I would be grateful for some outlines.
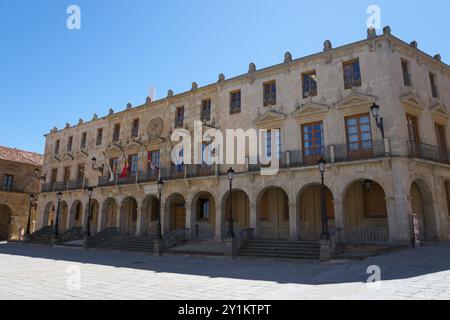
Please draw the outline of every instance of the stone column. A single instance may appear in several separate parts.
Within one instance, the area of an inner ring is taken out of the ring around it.
[[[412,233],[411,226],[411,222],[412,210],[410,201],[408,197],[410,191],[408,183],[410,174],[408,168],[408,164],[401,159],[397,160],[393,159],[392,164],[394,190],[395,208],[396,220],[390,220],[391,223],[395,221],[395,225],[389,227],[395,232],[396,230],[396,239],[401,241],[410,242]]]
[[[166,214],[166,204],[164,200],[162,200],[161,205],[161,217],[160,215],[161,223],[161,230],[163,235],[169,233],[170,227],[170,220],[168,216],[169,216],[170,212],[168,212]],[[167,209],[170,211],[170,207]]]
[[[136,236],[137,236],[141,235],[142,225],[142,218],[143,220],[141,209],[138,204],[136,209],[137,211],[136,231]]]
[[[214,236],[215,241],[219,241],[223,240],[223,227],[225,218],[223,213],[222,208],[220,205],[216,205],[216,209],[215,214],[216,214],[215,225],[215,238]]]
[[[249,204],[250,214],[250,228],[254,229],[254,236],[257,240],[260,236],[260,222],[257,216],[257,207],[255,203],[251,203]]]
[[[337,232],[338,238],[339,236],[338,241],[340,241],[345,235],[345,230],[344,226],[345,226],[343,207],[343,200],[341,199],[334,199],[333,203],[334,207],[335,223],[335,227]]]
[[[396,210],[396,203],[397,201],[395,197],[386,197],[387,214],[388,218],[389,241],[390,242],[395,242],[399,240],[398,228],[398,224]]]
[[[299,221],[297,213],[297,208],[296,203],[290,201],[289,206],[289,239],[292,241],[298,241],[299,239],[299,231],[298,233],[299,225]]]
[[[188,237],[191,239],[195,239],[195,228],[196,222],[195,211],[192,206],[186,205],[186,228],[189,229],[188,232]]]

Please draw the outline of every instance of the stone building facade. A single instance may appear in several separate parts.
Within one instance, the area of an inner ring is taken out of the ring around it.
[[[36,173],[40,173],[43,156],[38,154],[10,148],[0,147],[0,176],[2,183],[0,189],[0,241],[5,240],[18,240],[21,236],[21,230],[26,231],[30,209],[30,196],[32,193],[36,199],[39,192],[39,180],[36,176]],[[35,231],[36,215],[36,208],[35,203],[32,203],[31,212],[31,232]]]
[[[416,230],[420,239],[439,240],[450,239],[449,189],[450,185],[450,164],[447,143],[449,133],[450,69],[437,55],[433,57],[419,50],[416,42],[407,43],[392,35],[387,26],[379,36],[369,29],[367,39],[336,48],[327,40],[321,52],[296,60],[287,52],[282,63],[259,70],[251,63],[247,73],[230,79],[221,74],[217,82],[203,87],[193,83],[191,91],[175,95],[170,89],[166,98],[156,101],[148,98],[145,104],[118,112],[111,111],[106,115],[59,130],[55,128],[47,135],[43,170],[47,175],[47,182],[43,185],[39,203],[39,227],[51,225],[55,219],[56,192],[62,191],[60,228],[68,230],[76,226],[85,226],[88,209],[87,186],[95,187],[91,203],[93,215],[91,225],[96,233],[115,226],[124,234],[148,235],[155,234],[158,203],[157,179],[160,173],[165,182],[161,204],[163,233],[167,235],[180,228],[188,228],[191,235],[204,239],[222,240],[226,234],[226,218],[229,211],[229,182],[226,174],[231,165],[236,172],[232,194],[232,210],[238,235],[244,230],[252,228],[256,237],[263,239],[318,240],[321,232],[320,189],[320,175],[316,163],[322,156],[327,162],[325,175],[327,212],[331,231],[343,241],[409,242]],[[192,132],[196,121],[204,120],[204,131],[212,127],[220,129],[280,129],[280,135],[276,142],[265,137],[264,148],[276,150],[275,144],[280,146],[280,169],[277,175],[269,176],[261,175],[257,164],[230,165],[173,165],[171,159],[172,144],[168,139],[175,128],[180,127]],[[375,104],[379,106],[384,132],[380,128],[370,109]],[[127,176],[119,177],[125,162],[130,165]],[[149,158],[159,169],[149,165]],[[103,173],[96,169],[103,165]],[[115,177],[111,180],[110,167]]]

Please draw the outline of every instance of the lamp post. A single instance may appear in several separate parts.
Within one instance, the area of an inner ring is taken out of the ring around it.
[[[164,182],[162,178],[160,178],[157,183],[159,198],[158,208],[157,221],[157,239],[160,240],[162,239],[162,235],[161,218],[161,212],[162,208],[161,204],[162,198],[162,193],[164,185]]]
[[[380,107],[375,103],[372,104],[371,110],[372,114],[376,121],[377,126],[380,130],[382,135],[383,140],[385,139],[384,124],[383,119],[380,115]]]
[[[63,195],[62,192],[58,192],[57,194],[57,198],[58,202],[57,207],[56,219],[55,226],[55,237],[58,237],[59,225],[60,206],[61,200]]]
[[[91,160],[91,164],[92,170],[96,171],[103,175],[104,171],[104,166],[105,166],[104,164],[100,166],[97,166],[97,161],[96,157],[93,157]]]
[[[33,195],[35,194],[31,194],[29,197],[29,212],[27,226],[25,236],[25,241],[29,241],[30,240],[31,232],[31,216],[32,208],[35,196]]]
[[[91,201],[93,193],[93,189],[94,188],[90,187],[88,189],[88,215],[86,225],[86,233],[89,238],[91,235],[90,227],[90,223],[91,219],[92,211]]]
[[[325,188],[324,177],[326,161],[322,158],[318,161],[318,165],[321,175],[321,211],[322,227],[321,240],[330,240],[330,234],[328,230],[328,218],[326,208],[326,201]]]
[[[235,236],[233,228],[233,219],[232,200],[232,183],[234,179],[234,177],[235,171],[231,168],[230,168],[227,173],[228,174],[229,186],[230,186],[229,199],[230,199],[229,204],[228,224],[227,238],[234,238]]]

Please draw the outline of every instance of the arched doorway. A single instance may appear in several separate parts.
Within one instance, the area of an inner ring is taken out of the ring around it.
[[[67,231],[68,225],[69,214],[68,209],[68,205],[66,201],[61,201],[60,206],[59,228],[59,232],[62,233],[66,231]]]
[[[102,208],[101,230],[105,230],[104,229],[117,227],[117,216],[118,206],[116,200],[112,198],[109,198],[104,201]]]
[[[346,240],[353,241],[366,241],[387,242],[389,238],[387,208],[385,192],[381,185],[374,181],[368,179],[366,180],[359,180],[350,184],[345,193],[344,200],[344,232]]]
[[[0,241],[4,241],[9,239],[11,232],[11,226],[12,212],[10,208],[6,205],[2,204],[0,206]]]
[[[83,221],[83,207],[81,201],[77,200],[72,204],[69,216],[69,229],[76,227],[82,227]]]
[[[90,232],[92,236],[98,232],[99,212],[99,204],[97,200],[93,199],[91,199],[91,211],[90,228]],[[89,216],[89,203],[86,207],[85,212],[85,217],[86,223]]]
[[[257,215],[260,221],[260,234],[262,239],[281,240],[285,240],[289,239],[289,210],[288,197],[285,191],[278,187],[269,187],[260,193],[260,194],[257,198]]]
[[[414,227],[414,220],[418,221],[417,222],[417,226],[419,230],[419,240],[423,241],[426,240],[437,240],[437,235],[434,212],[433,204],[433,200],[431,192],[428,186],[423,180],[417,180],[413,182],[411,187],[410,194],[412,213],[413,217],[412,218],[411,223]],[[414,228],[412,228],[412,232],[414,232]]]
[[[56,209],[54,204],[52,203],[54,202],[48,202],[44,209],[43,223],[43,227],[52,226],[54,226],[56,219]]]
[[[135,235],[137,228],[137,201],[132,197],[126,197],[122,202],[120,213],[120,233],[128,235]]]
[[[181,194],[176,193],[169,196],[166,201],[166,217],[169,219],[165,221],[165,227],[164,229],[170,232],[180,229],[186,228],[186,202],[184,198]]]
[[[157,224],[158,219],[159,201],[157,197],[153,195],[149,195],[144,199],[142,207],[141,218],[141,234],[146,235],[153,235],[157,234],[158,222]]]
[[[196,194],[192,202],[192,209],[195,216],[196,225],[198,226],[198,239],[213,239],[215,235],[216,213],[216,202],[214,197],[211,193],[207,192],[201,192]]]
[[[238,189],[232,189],[232,204],[233,224],[235,234],[239,234],[241,230],[250,228],[250,215],[249,198],[247,194],[242,190]],[[226,237],[227,231],[227,225],[229,217],[230,208],[230,204],[229,191],[224,196],[222,200],[222,205],[223,211],[222,216],[224,219],[222,234]]]
[[[300,237],[304,240],[320,240],[322,231],[321,193],[321,185],[315,184],[307,187],[301,191],[298,198],[297,207],[300,224]],[[329,188],[325,186],[325,204],[328,220],[328,225],[329,229],[335,228],[334,206],[332,193]]]

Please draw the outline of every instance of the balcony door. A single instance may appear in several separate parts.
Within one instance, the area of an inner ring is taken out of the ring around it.
[[[348,156],[350,160],[356,160],[360,159],[369,158],[373,156],[373,148],[371,128],[370,120],[370,116],[367,112],[367,114],[363,114],[346,117],[345,120],[347,140],[347,148]]]
[[[410,155],[416,157],[420,157],[421,152],[420,151],[420,138],[419,133],[418,118],[415,116],[408,114],[406,114],[408,129]]]
[[[324,157],[324,145],[323,126],[323,122],[315,122],[317,123],[304,124],[302,127],[302,132],[303,154],[303,162],[307,164],[315,164],[319,161],[321,157]]]
[[[439,161],[446,163],[448,163],[448,154],[446,138],[446,130],[445,126],[437,124],[435,124],[436,135],[437,137],[437,142],[439,157]]]

